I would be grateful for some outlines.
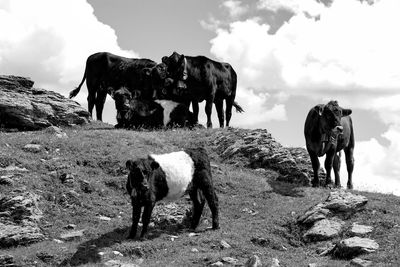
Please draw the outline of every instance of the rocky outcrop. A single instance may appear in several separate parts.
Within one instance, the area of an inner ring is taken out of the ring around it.
[[[289,148],[283,147],[280,143],[276,141],[268,131],[264,129],[258,129],[252,130],[236,128],[229,128],[223,131],[217,131],[212,138],[212,144],[219,155],[226,161],[236,160],[242,162],[246,166],[253,168],[262,168],[276,170],[280,175],[277,180],[303,184],[304,185],[309,185],[313,172],[311,163],[307,151],[303,148]],[[321,177],[325,176],[321,170]]]
[[[307,229],[303,236],[304,241],[309,242],[325,240],[331,239],[340,235],[345,228],[349,230],[344,234],[355,236],[337,242],[336,245],[330,246],[318,254],[322,256],[329,254],[339,258],[353,258],[363,253],[370,253],[377,250],[379,246],[374,240],[366,238],[361,238],[358,236],[363,236],[373,231],[373,227],[354,223],[350,226],[346,221],[355,213],[365,208],[368,201],[367,197],[350,193],[343,190],[331,192],[327,199],[323,202],[312,207],[302,215],[298,217],[297,222]]]
[[[38,202],[39,196],[33,193],[17,191],[13,191],[4,196],[0,196],[0,247],[7,247],[20,245],[24,245],[40,241],[44,239],[44,235],[38,225],[38,222],[42,216],[42,213],[38,206]]]
[[[0,128],[9,128],[21,130],[37,130],[52,126],[70,126],[76,124],[83,124],[89,122],[90,114],[76,102],[66,98],[60,94],[42,89],[32,87],[34,82],[27,78],[14,76],[6,76],[0,75]]]

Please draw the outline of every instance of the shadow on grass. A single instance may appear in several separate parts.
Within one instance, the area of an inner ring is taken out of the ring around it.
[[[290,183],[279,181],[273,180],[275,181],[270,181],[269,183],[275,193],[285,196],[296,197],[303,197],[305,196],[304,192],[302,188],[303,186],[299,184]]]
[[[124,227],[122,228],[120,227],[115,229],[110,232],[104,234],[99,237],[85,242],[79,245],[78,249],[72,257],[63,261],[60,266],[77,266],[82,264],[93,263],[97,263],[101,261],[101,256],[99,255],[100,249],[105,247],[109,247],[116,243],[119,243],[126,239],[126,234],[130,227]]]
[[[164,234],[171,235],[175,235],[190,231],[187,220],[185,220],[181,223],[172,224],[168,225],[164,225],[160,227],[156,227],[149,229],[144,239],[140,239],[139,236],[141,232],[141,227],[138,227],[137,237],[132,240],[128,240],[127,237],[131,226],[123,227],[119,227],[94,239],[85,242],[79,245],[77,250],[73,256],[61,262],[61,266],[77,266],[90,263],[100,263],[102,259],[99,253],[104,248],[112,247],[114,244],[118,244],[124,241],[141,242],[141,241],[152,240],[157,238]],[[139,250],[133,250],[132,254],[143,253],[139,246]],[[208,231],[208,229],[199,230],[198,232]],[[136,255],[142,257],[145,255]]]

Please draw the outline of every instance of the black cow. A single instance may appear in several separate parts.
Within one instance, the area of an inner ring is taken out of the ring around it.
[[[212,214],[212,229],[219,229],[219,222],[218,199],[213,186],[210,163],[208,156],[204,148],[194,148],[167,154],[155,155],[150,155],[146,158],[139,159],[134,161],[130,160],[126,161],[126,166],[129,171],[126,187],[128,192],[131,197],[132,208],[132,226],[128,238],[134,239],[136,235],[138,223],[141,216],[142,207],[144,207],[142,218],[143,228],[142,226],[141,239],[146,234],[152,211],[157,201],[164,200],[171,201],[176,200],[183,196],[185,192],[189,192],[190,197],[193,202],[193,215],[191,224],[191,228],[194,229],[198,226],[206,199]]]
[[[195,123],[192,112],[190,112],[187,106],[181,103],[168,100],[142,100],[132,99],[131,92],[123,87],[113,93],[113,97],[115,101],[117,112],[117,128],[123,127],[126,128],[136,128],[140,127],[154,129],[154,128],[175,127],[191,127],[195,125]]]
[[[181,55],[175,52],[171,56],[162,58],[162,62],[167,65],[168,77],[172,78],[176,83],[176,87],[181,90],[186,90],[186,93],[182,94],[184,103],[188,106],[192,103],[193,111],[197,123],[198,115],[199,110],[198,103],[206,100],[205,110],[207,117],[207,127],[211,129],[212,125],[211,116],[213,102],[217,110],[220,127],[224,127],[224,121],[223,102],[225,99],[226,109],[226,126],[229,126],[232,112],[232,105],[240,112],[244,111],[238,104],[234,102],[236,94],[237,78],[236,73],[230,64],[214,61],[204,56],[199,56],[193,57]]]
[[[318,187],[320,183],[318,176],[318,172],[320,165],[318,157],[326,155],[325,163],[326,175],[326,185],[332,184],[331,171],[333,165],[335,177],[335,187],[341,187],[339,174],[340,166],[341,150],[343,149],[345,153],[348,176],[347,189],[353,189],[352,178],[352,174],[354,166],[354,162],[353,153],[355,144],[352,120],[350,116],[353,110],[341,108],[336,101],[331,101],[325,105],[321,104],[316,106],[310,110],[305,121],[304,132],[306,142],[306,146],[311,159],[314,175],[312,182],[313,187]]]
[[[129,90],[139,92],[142,99],[150,99],[155,98],[155,93],[162,84],[166,76],[166,68],[165,64],[159,64],[149,59],[141,59],[121,57],[107,52],[100,52],[91,55],[87,58],[85,70],[83,78],[78,87],[70,92],[70,98],[74,97],[78,94],[83,83],[86,80],[88,91],[88,110],[91,115],[94,105],[96,105],[96,110],[97,120],[102,120],[102,113],[107,93],[123,86],[128,88]]]

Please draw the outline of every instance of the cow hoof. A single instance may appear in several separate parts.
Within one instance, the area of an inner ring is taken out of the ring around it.
[[[351,184],[347,184],[347,189],[353,190],[351,189],[353,189],[353,185]]]

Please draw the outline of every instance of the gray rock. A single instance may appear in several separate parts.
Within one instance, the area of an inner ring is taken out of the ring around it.
[[[368,260],[366,260],[359,258],[355,258],[350,261],[350,266],[362,267],[366,267],[374,265],[373,264],[373,262]]]
[[[332,192],[331,192],[329,196],[325,202],[324,203],[324,208],[328,209],[334,212],[355,212],[360,210],[364,208],[368,201],[368,200],[365,196],[353,194],[344,190],[340,190]]]
[[[351,230],[350,229],[350,234],[354,236],[363,236],[367,234],[372,232],[373,228],[372,226],[360,225],[356,223],[353,223]]]
[[[334,255],[340,258],[353,258],[361,254],[366,253],[371,253],[376,251],[379,247],[378,243],[372,239],[356,237],[353,237],[343,240],[336,244],[336,246],[333,252]]]
[[[278,259],[276,258],[272,258],[270,262],[269,262],[267,266],[272,267],[280,267],[280,263]]]
[[[74,182],[75,178],[73,174],[65,173],[64,173],[60,175],[59,178],[63,184],[72,185]]]
[[[209,266],[218,267],[225,265],[220,261],[218,261],[214,263]]]
[[[191,207],[190,203],[159,203],[154,209],[152,215],[151,220],[157,228],[165,229],[167,227],[173,225],[181,224],[185,224],[186,222],[190,221],[191,215]]]
[[[318,221],[314,224],[312,228],[307,231],[306,232],[303,236],[304,240],[307,241],[316,241],[327,240],[332,238],[338,236],[341,231],[344,224],[344,222],[338,219],[334,220],[323,219],[323,220]]]
[[[0,222],[0,247],[6,248],[8,247],[22,245],[26,245],[44,240],[44,236],[41,230],[38,226],[33,224],[31,225],[21,225],[5,224]]]
[[[0,255],[0,266],[8,267],[12,267],[16,266],[14,260],[13,256],[11,255]]]
[[[242,165],[251,167],[255,169],[265,168],[275,170],[279,175],[278,180],[298,183],[306,185],[310,184],[312,169],[307,152],[302,148],[298,148],[297,151],[303,150],[302,161],[299,161],[293,155],[299,155],[300,153],[291,153],[290,149],[284,147],[272,137],[270,133],[264,129],[258,129],[252,130],[236,128],[229,128],[223,131],[219,131],[215,132],[211,139],[216,152],[225,160],[231,161],[235,159]]]
[[[28,144],[24,146],[23,149],[24,150],[28,152],[35,153],[37,153],[41,152],[42,148],[42,146],[38,144]]]
[[[238,263],[238,260],[234,258],[230,257],[223,257],[222,260],[222,262],[228,263],[234,265]]]
[[[226,249],[227,249],[231,248],[231,244],[230,246],[225,240],[221,240],[220,242],[221,248]]]
[[[0,185],[13,185],[13,180],[11,178],[14,176],[12,175],[3,175],[5,176],[0,176]]]
[[[268,247],[277,250],[283,251],[287,251],[287,248],[282,244],[278,241],[274,239],[268,238],[256,237],[251,239],[251,242],[255,244],[264,247]]]
[[[66,138],[68,137],[66,133],[62,131],[62,129],[56,126],[49,126],[49,127],[45,129],[45,132],[49,134],[53,135],[59,138]]]
[[[70,241],[72,240],[81,238],[84,234],[84,230],[85,232],[84,228],[83,230],[70,231],[61,235],[60,238],[62,240],[66,241]]]
[[[319,220],[326,219],[331,213],[329,210],[324,208],[322,203],[320,203],[318,204],[307,211],[303,215],[298,218],[297,222],[301,224],[312,224],[317,221]]]
[[[245,264],[245,267],[262,267],[262,263],[260,259],[257,255],[254,255],[250,257]]]
[[[65,97],[60,94],[42,89],[33,88],[33,81],[22,77],[8,76],[0,75],[0,112],[2,115],[2,119],[0,122],[0,126],[6,128],[10,128],[22,130],[39,130],[53,125],[60,126],[70,126],[80,124],[88,123],[90,115],[87,111],[76,102]]]

